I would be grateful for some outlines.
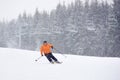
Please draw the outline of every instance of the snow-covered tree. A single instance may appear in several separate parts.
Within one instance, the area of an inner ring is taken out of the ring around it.
[[[119,21],[119,16],[120,18],[119,11],[120,11],[119,0],[114,0],[114,6],[110,5],[106,2],[101,2],[101,3],[97,0],[91,0],[93,1],[86,0],[84,4],[81,0],[76,0],[70,4],[66,5],[65,2],[61,4],[61,3],[58,4],[56,8],[49,13],[45,11],[40,12],[38,8],[37,7],[33,16],[26,14],[26,12],[23,13],[18,16],[18,19],[10,21],[11,22],[1,22],[0,25],[0,34],[5,36],[0,37],[0,46],[4,46],[6,45],[9,47],[19,48],[26,49],[35,50],[39,50],[39,47],[45,39],[53,44],[55,48],[59,48],[63,53],[70,54],[84,55],[97,56],[120,56],[119,52],[120,44],[119,46],[120,40],[120,29],[118,25]]]
[[[115,39],[114,52],[115,53],[118,55],[116,56],[120,55],[120,0],[114,0],[114,11],[118,24],[118,26],[116,28],[115,35]]]

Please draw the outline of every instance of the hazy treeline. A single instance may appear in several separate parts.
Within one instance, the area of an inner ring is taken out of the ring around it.
[[[69,5],[65,5],[65,3],[59,4],[57,6],[55,10],[53,10],[49,13],[46,11],[40,12],[37,8],[35,14],[32,16],[25,13],[19,15],[18,19],[13,20],[9,22],[0,22],[0,46],[3,47],[8,47],[24,49],[31,50],[39,50],[39,47],[45,39],[51,43],[58,49],[62,52],[66,54],[91,55],[89,56],[106,56],[119,57],[120,55],[120,8],[120,4],[119,0],[115,0],[115,1],[114,5],[110,5],[106,2],[99,3],[97,0],[92,0],[94,1],[90,2],[88,0],[83,4],[80,0],[76,0]]]

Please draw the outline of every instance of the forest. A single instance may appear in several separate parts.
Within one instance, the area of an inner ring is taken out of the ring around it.
[[[59,3],[56,7],[56,9],[55,9],[50,12],[44,11],[40,12],[38,8],[36,8],[34,15],[26,14],[26,12],[22,13],[24,14],[19,14],[18,18],[10,21],[9,22],[5,21],[1,21],[0,24],[0,47],[13,48],[29,50],[39,51],[39,48],[45,39],[46,40],[54,45],[54,47],[58,49],[64,54],[68,54],[83,55],[91,56],[112,57],[120,57],[120,0],[114,0],[114,4],[108,4],[108,2],[101,2],[101,3],[97,0],[92,0],[90,3],[89,0],[86,0],[85,4],[83,2],[79,0],[75,0],[74,2],[71,2],[71,4],[65,5],[65,3]]]

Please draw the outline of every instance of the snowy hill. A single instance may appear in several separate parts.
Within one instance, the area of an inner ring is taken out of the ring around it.
[[[35,59],[39,57],[39,52],[30,51],[22,50],[10,49],[4,48],[0,48],[0,80],[120,80],[120,59],[118,58],[109,58],[91,57],[81,56],[67,55],[67,56],[66,60],[62,55],[58,54],[54,54],[60,61],[64,61],[64,63],[62,64],[51,64],[47,61],[45,57],[43,57],[37,62],[35,62]]]

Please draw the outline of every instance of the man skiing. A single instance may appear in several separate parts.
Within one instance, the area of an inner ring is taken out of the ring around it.
[[[54,62],[56,63],[60,63],[53,55],[51,49],[53,49],[53,45],[48,43],[47,41],[44,41],[42,46],[40,48],[41,56],[45,55],[47,59],[48,59],[50,63],[54,64]],[[53,61],[53,60],[54,60],[55,61]]]

